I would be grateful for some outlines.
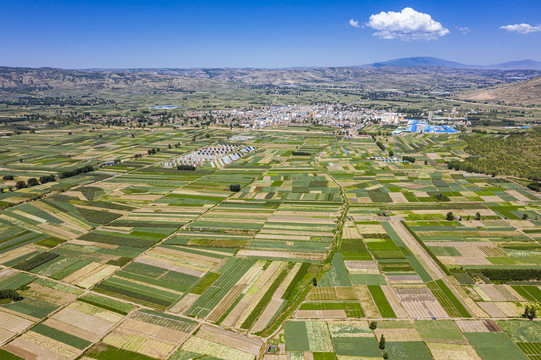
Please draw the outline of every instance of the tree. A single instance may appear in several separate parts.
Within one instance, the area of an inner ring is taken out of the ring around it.
[[[240,184],[233,184],[231,185],[230,186],[230,191],[235,192],[236,192],[240,191],[241,187],[240,188]]]
[[[3,180],[12,180],[14,179],[13,175],[4,175],[3,178]]]
[[[375,330],[377,327],[377,322],[375,321],[371,321],[369,325],[369,327],[371,330]]]
[[[29,188],[30,187],[35,186],[39,184],[38,180],[35,178],[31,178],[27,180],[27,184]]]
[[[478,211],[475,216],[475,219],[479,221],[481,219],[481,215]]]
[[[39,182],[42,184],[44,184],[48,182],[54,182],[56,179],[55,175],[50,175],[46,176],[42,176],[39,178]]]
[[[385,349],[386,343],[385,345],[385,340],[384,335],[382,335],[379,342],[379,347],[381,350]]]
[[[522,315],[522,316],[531,320],[533,320],[536,316],[536,310],[534,306],[533,305],[531,306],[527,305],[525,308],[524,312]]]
[[[389,357],[388,353],[386,352],[384,352],[383,355],[383,359],[388,359]]]
[[[452,212],[448,212],[446,216],[446,219],[449,221],[453,221],[454,219],[454,214]]]
[[[394,151],[392,150],[389,151],[389,156],[392,156],[390,157],[394,156]]]
[[[26,183],[23,181],[21,180],[16,182],[15,186],[17,189],[21,189],[26,187]]]
[[[312,280],[313,286],[316,286],[317,288],[317,279],[314,277]]]
[[[524,213],[522,217],[523,220],[527,220],[528,218],[528,214],[526,213]]]
[[[206,134],[205,136],[206,138],[210,138],[210,134]]]

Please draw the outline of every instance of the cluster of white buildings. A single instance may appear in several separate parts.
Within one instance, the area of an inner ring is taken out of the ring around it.
[[[369,160],[373,160],[385,162],[409,162],[406,160],[402,160],[396,157],[369,157]]]
[[[227,165],[249,153],[255,150],[255,147],[236,144],[219,144],[217,145],[209,146],[179,157],[171,162],[164,163],[164,167],[175,167],[179,165],[185,165],[200,166],[205,164],[209,164],[214,168],[220,168]]]

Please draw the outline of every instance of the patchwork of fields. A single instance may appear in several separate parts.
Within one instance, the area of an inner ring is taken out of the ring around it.
[[[344,140],[326,132],[252,131],[250,141],[229,140],[230,132],[222,129],[144,130],[83,128],[50,131],[3,139],[0,175],[13,175],[15,180],[1,180],[5,188],[20,180],[65,172],[86,165],[97,166],[95,170],[33,187],[0,193],[0,290],[15,290],[22,300],[0,299],[0,358],[13,359],[267,359],[271,360],[388,358],[393,359],[541,359],[541,323],[521,317],[530,305],[541,311],[541,206],[541,196],[512,179],[448,170],[445,161],[464,158],[463,144],[453,135],[416,135],[378,139],[398,157],[414,157],[416,162],[386,162],[378,159],[387,156],[370,136]],[[192,171],[162,167],[163,162],[220,142],[252,147],[256,149],[221,169],[205,164]],[[229,188],[234,184],[241,185],[237,193]],[[385,336],[385,347],[378,343]]]

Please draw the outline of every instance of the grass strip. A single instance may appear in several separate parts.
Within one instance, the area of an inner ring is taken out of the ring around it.
[[[368,288],[380,313],[383,318],[395,318],[396,315],[390,304],[387,299],[383,291],[379,285],[368,285]]]

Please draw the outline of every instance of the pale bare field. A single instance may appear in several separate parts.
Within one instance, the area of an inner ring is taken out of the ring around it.
[[[386,341],[422,341],[422,340],[416,329],[412,328],[378,328],[374,331],[378,338],[381,338],[381,334],[385,336]]]
[[[449,344],[439,343],[426,343],[435,360],[458,360],[456,359],[465,360],[483,360],[479,357],[471,345],[467,345]]]
[[[194,304],[193,303],[201,296],[196,294],[188,293],[180,300],[169,308],[168,310],[173,313],[177,314],[181,314]]]
[[[300,319],[343,319],[348,318],[344,310],[298,310],[295,314],[295,318]]]
[[[7,309],[0,308],[0,343],[4,342],[16,334],[20,333],[34,324],[34,321],[22,317],[10,312],[6,311]]]
[[[506,317],[506,314],[498,307],[496,303],[490,302],[477,302],[478,305],[491,317],[497,318],[501,318]]]
[[[272,258],[294,258],[312,260],[324,260],[326,254],[314,253],[285,252],[250,250],[242,249],[238,251],[237,256],[255,257]]]
[[[380,317],[380,315],[376,305],[375,304],[369,291],[367,286],[354,286],[354,288],[366,317],[371,318],[376,318]]]
[[[23,353],[29,352],[34,359],[71,359],[82,353],[82,351],[71,346],[34,332],[33,331],[29,331],[5,346],[6,349],[18,355]],[[27,359],[29,354],[27,353]]]
[[[228,330],[213,327],[203,324],[197,334],[198,337],[227,346],[231,346],[244,352],[250,353],[257,355],[263,343],[257,338],[251,337],[233,332]]]

